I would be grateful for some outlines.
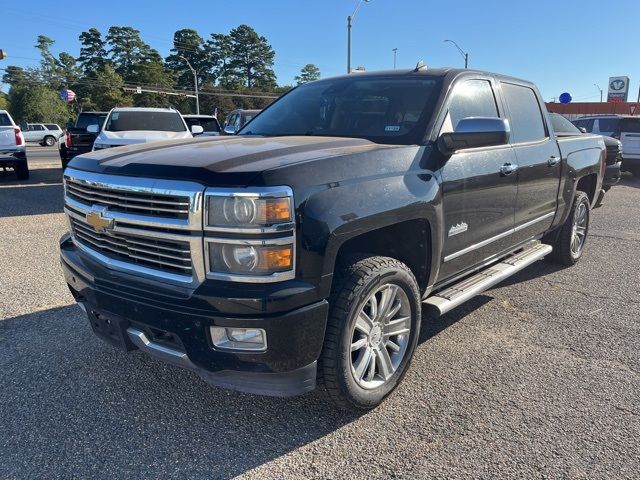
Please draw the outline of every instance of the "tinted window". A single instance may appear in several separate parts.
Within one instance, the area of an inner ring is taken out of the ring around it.
[[[75,127],[86,129],[90,125],[98,124],[101,127],[104,122],[105,117],[106,119],[106,114],[89,114],[81,113],[78,118]]]
[[[497,117],[499,116],[493,91],[490,82],[485,80],[470,80],[457,85],[453,93],[453,96],[449,105],[449,114],[448,121],[450,121],[451,129],[454,130],[460,120],[469,117]]]
[[[140,130],[155,131],[182,132],[186,130],[184,123],[180,114],[177,112],[133,111],[116,111],[111,113],[107,121],[105,128],[106,131],[142,131]]]
[[[219,132],[220,128],[218,123],[216,119],[202,118],[184,118],[184,119],[190,129],[193,125],[198,125],[203,127],[204,132]]]
[[[432,114],[441,79],[427,76],[385,77],[374,77],[353,75],[304,84],[294,89],[279,99],[257,116],[242,130],[240,134],[279,135],[307,135],[357,137],[381,142],[407,144],[420,142],[425,132],[427,122]]]
[[[518,143],[542,140],[546,137],[545,128],[541,110],[534,92],[531,88],[511,84],[503,83],[502,88],[510,113],[509,119],[511,128],[511,143]]]
[[[45,129],[43,125],[35,125],[31,124],[33,125],[29,125],[29,130],[34,131],[44,131]]]
[[[60,129],[58,125],[54,124],[45,124],[45,127],[50,130],[58,130]]]
[[[593,131],[594,123],[594,119],[578,119],[580,120],[576,120],[572,123],[578,127],[583,128],[589,133]]]
[[[635,117],[634,119],[628,118],[623,118],[620,123],[620,131],[624,133],[640,133],[640,118],[636,119]]]
[[[604,133],[611,133],[619,131],[619,127],[620,119],[616,118],[602,118],[598,119],[598,128],[599,132]]]
[[[566,133],[581,134],[582,132],[573,124],[567,119],[563,116],[559,114],[550,114],[551,122],[556,133]]]
[[[8,115],[4,113],[0,113],[0,126],[13,126],[13,125],[10,119],[9,115]]]

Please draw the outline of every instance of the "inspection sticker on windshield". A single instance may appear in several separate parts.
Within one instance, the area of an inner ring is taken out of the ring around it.
[[[118,120],[119,116],[119,113],[117,112],[113,112],[111,116],[111,120]]]
[[[389,125],[385,126],[385,131],[388,132],[396,132],[400,131],[400,126],[394,125]]]

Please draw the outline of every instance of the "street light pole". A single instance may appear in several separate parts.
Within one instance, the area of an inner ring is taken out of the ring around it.
[[[196,99],[196,114],[198,115],[200,114],[199,101],[198,84],[197,73],[195,69],[194,69],[186,57],[182,56],[180,56],[186,63],[193,74],[194,78],[195,97]]]
[[[458,50],[464,59],[464,68],[467,69],[468,67],[468,59],[469,55],[468,52],[463,51],[463,50],[455,41],[451,40],[444,40],[445,43],[448,42],[453,44]]]
[[[396,69],[396,64],[397,54],[398,48],[393,48],[392,50],[394,55],[393,68]]]
[[[600,94],[600,103],[602,103],[603,99],[603,91],[601,87],[597,84],[594,83],[594,85],[598,90]]]
[[[358,0],[358,3],[357,3],[353,13],[347,17],[347,73],[351,73],[351,47],[352,43],[351,39],[352,25],[356,15],[360,7],[363,2],[367,3],[371,0]]]

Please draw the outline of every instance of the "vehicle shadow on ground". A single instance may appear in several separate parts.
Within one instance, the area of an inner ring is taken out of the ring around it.
[[[634,176],[629,173],[623,173],[620,181],[617,185],[625,186],[629,187],[640,188],[640,178]],[[616,188],[616,186],[615,186],[611,188]]]
[[[0,172],[0,217],[47,214],[52,213],[61,213],[63,209],[63,199],[62,172],[60,168],[44,168],[31,170],[29,180],[23,181],[16,181],[14,171]]]

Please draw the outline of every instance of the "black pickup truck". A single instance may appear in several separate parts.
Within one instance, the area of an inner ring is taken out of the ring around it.
[[[67,125],[65,135],[59,140],[59,153],[61,160],[63,171],[71,159],[80,154],[92,151],[93,145],[97,134],[87,132],[87,126],[96,124],[102,126],[109,112],[103,112],[92,111],[88,112],[80,112],[74,123]]]
[[[262,112],[237,135],[135,146],[77,156],[65,171],[65,209],[72,231],[61,239],[61,261],[67,284],[98,336],[126,350],[139,349],[162,360],[192,370],[212,384],[267,395],[296,395],[321,386],[340,407],[364,410],[377,406],[402,380],[416,348],[420,327],[545,256],[570,267],[581,258],[588,233],[590,214],[601,188],[605,149],[601,136],[584,135],[557,139],[540,95],[533,83],[473,70],[431,69],[418,65],[415,70],[364,73],[311,82],[293,89]]]

